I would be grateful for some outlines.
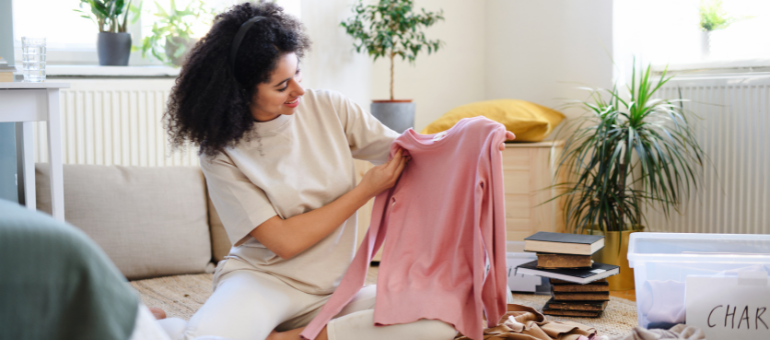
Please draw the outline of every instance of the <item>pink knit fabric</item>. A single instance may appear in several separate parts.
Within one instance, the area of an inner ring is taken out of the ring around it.
[[[420,319],[433,319],[447,322],[471,339],[483,339],[482,314],[485,310],[489,327],[493,327],[506,311],[507,278],[506,274],[504,193],[500,145],[505,139],[505,127],[482,116],[460,120],[443,138],[434,140],[434,135],[421,135],[409,129],[391,144],[391,158],[400,147],[408,151],[412,158],[395,187],[376,196],[370,227],[352,263],[331,298],[301,335],[304,339],[313,340],[323,328],[352,298],[363,285],[372,255],[378,250],[387,236],[379,271],[374,316],[375,325],[379,326],[414,322]],[[485,258],[489,260],[490,268],[485,280]]]

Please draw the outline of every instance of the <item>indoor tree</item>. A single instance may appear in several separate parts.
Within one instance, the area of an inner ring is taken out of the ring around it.
[[[394,100],[394,58],[398,56],[413,63],[420,51],[425,51],[429,54],[438,50],[444,43],[439,40],[430,40],[426,38],[423,29],[429,27],[438,21],[444,19],[442,9],[438,12],[428,12],[423,9],[418,13],[413,12],[413,0],[379,0],[376,4],[366,5],[361,1],[353,8],[354,16],[340,23],[345,28],[346,32],[354,38],[354,45],[357,52],[364,50],[376,60],[381,57],[390,59],[390,99]]]

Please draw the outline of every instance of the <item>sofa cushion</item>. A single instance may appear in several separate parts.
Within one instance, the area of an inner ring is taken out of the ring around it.
[[[105,252],[127,278],[134,279],[188,273],[203,273],[212,257],[208,220],[206,189],[202,172],[198,167],[139,167],[84,165],[63,165],[65,220],[88,234]],[[36,164],[36,188],[38,209],[50,214],[51,206],[48,164]]]
[[[213,257],[216,262],[220,261],[227,255],[228,255],[232,246],[223,224],[216,210],[212,201],[208,197],[209,221],[211,236],[211,241],[213,253]]]

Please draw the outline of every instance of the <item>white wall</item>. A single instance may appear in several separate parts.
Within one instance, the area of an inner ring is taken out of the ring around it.
[[[358,103],[368,109],[371,98],[371,63],[365,55],[355,53],[352,38],[345,34],[344,29],[338,24],[349,16],[350,10],[355,1],[351,0],[326,0],[322,1],[302,0],[301,7],[301,19],[313,44],[311,51],[307,54],[302,62],[303,74],[303,85],[308,88],[337,90]]]
[[[446,20],[438,23],[426,31],[427,37],[445,40],[447,46],[436,54],[419,56],[414,67],[403,61],[396,62],[395,99],[414,99],[417,105],[415,128],[419,131],[447,111],[457,106],[476,101],[505,98],[525,99],[552,108],[562,103],[561,98],[583,99],[586,92],[574,89],[578,86],[612,87],[613,71],[611,56],[613,51],[612,30],[613,0],[503,0],[465,1],[415,0],[416,7],[432,11],[443,9]],[[372,99],[387,99],[389,95],[389,62],[379,59],[372,68]],[[571,118],[575,113],[566,112]]]
[[[485,79],[484,69],[485,39],[485,11],[486,1],[450,0],[414,0],[415,9],[424,8],[428,11],[444,10],[445,21],[440,21],[425,31],[427,39],[439,39],[445,41],[445,46],[436,53],[431,55],[419,54],[414,65],[396,58],[395,69],[395,99],[413,99],[416,104],[415,130],[420,131],[427,125],[452,108],[467,103],[485,99],[484,83]],[[371,85],[373,99],[389,99],[390,65],[388,59],[381,59],[373,63]]]
[[[587,92],[575,89],[579,86],[600,87],[608,88],[612,86],[613,69],[611,55],[613,51],[612,30],[612,0],[554,0],[542,1],[520,0],[487,0],[486,15],[486,31],[487,45],[485,51],[486,60],[485,77],[486,99],[511,98],[528,100],[548,107],[555,107],[563,103],[562,98],[584,99]],[[576,112],[564,112],[570,117],[574,117]]]

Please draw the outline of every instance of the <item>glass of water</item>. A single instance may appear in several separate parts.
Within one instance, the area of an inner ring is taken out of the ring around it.
[[[25,82],[43,82],[46,77],[45,69],[46,61],[46,38],[30,37],[22,37],[22,48],[23,74]]]

